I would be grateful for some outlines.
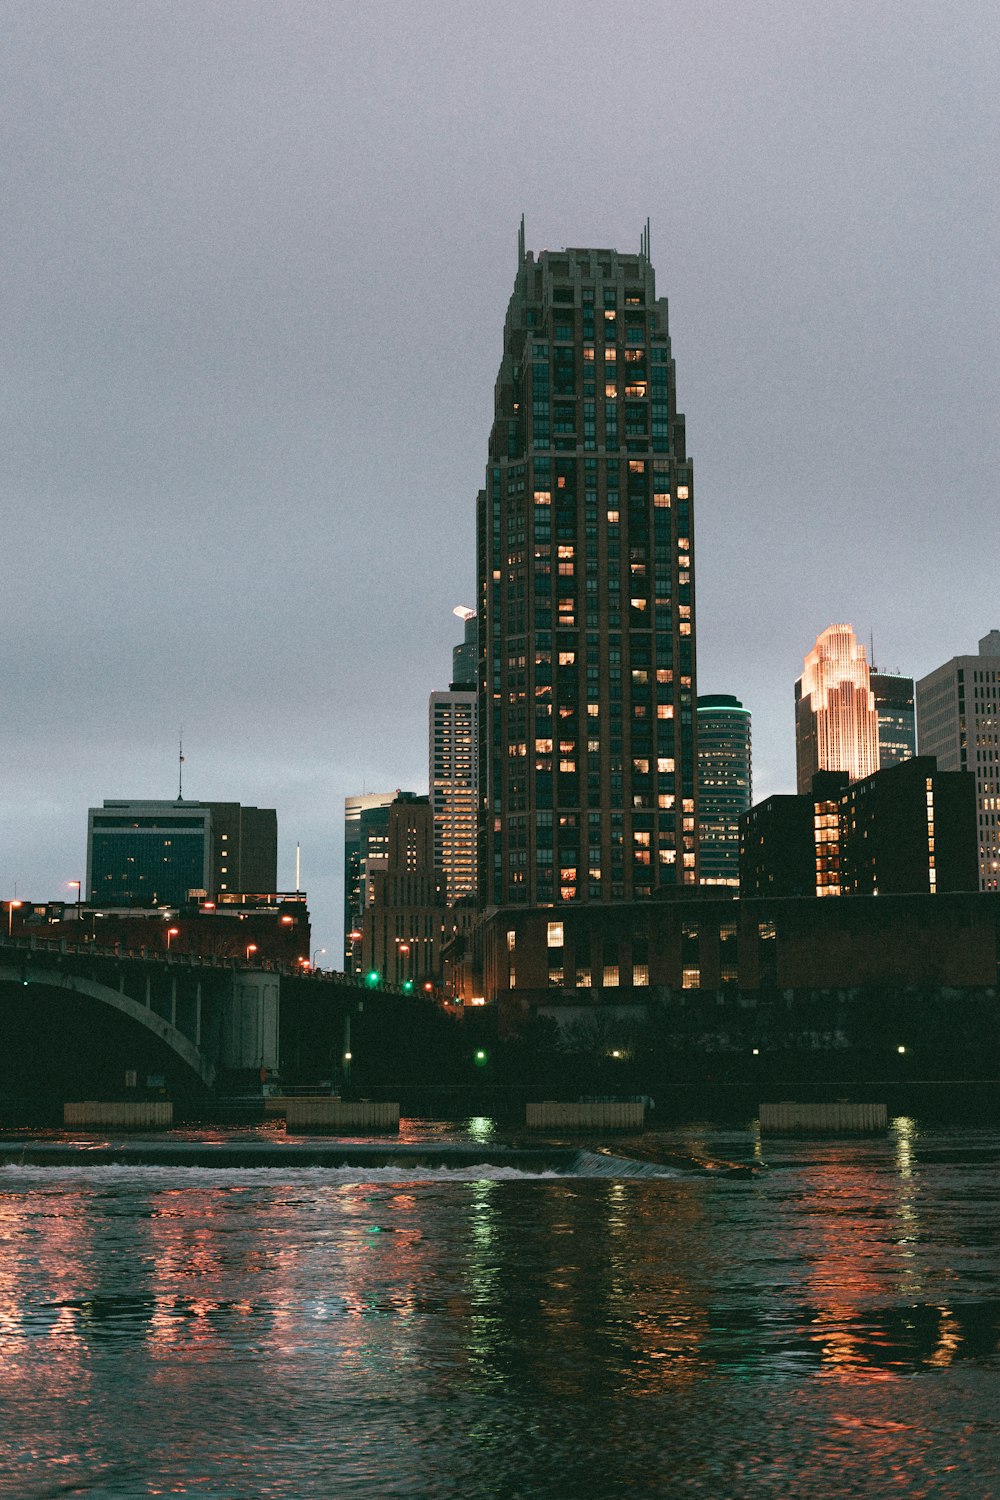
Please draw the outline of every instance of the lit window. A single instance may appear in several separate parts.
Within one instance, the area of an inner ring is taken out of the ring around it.
[[[603,977],[602,982],[605,987],[619,987],[619,969],[617,965],[605,965],[603,968]]]
[[[677,495],[678,499],[689,499],[689,488],[685,486],[677,486]]]
[[[562,947],[564,940],[564,929],[562,921],[554,921],[547,924],[547,946],[550,948]]]
[[[697,967],[684,967],[682,970],[682,989],[695,989],[700,987],[700,969]]]
[[[649,986],[649,969],[648,964],[634,964],[632,982],[634,986]]]

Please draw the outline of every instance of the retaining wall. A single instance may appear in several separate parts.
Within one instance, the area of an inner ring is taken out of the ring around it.
[[[80,1101],[64,1103],[63,1112],[64,1125],[69,1127],[84,1128],[92,1126],[131,1129],[166,1128],[171,1126],[173,1121],[173,1103],[169,1101],[140,1101]]]

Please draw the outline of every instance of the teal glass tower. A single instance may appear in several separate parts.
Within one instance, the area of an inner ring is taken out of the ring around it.
[[[699,808],[700,884],[739,886],[739,825],[741,816],[750,809],[752,801],[752,742],[750,713],[734,695],[700,695],[697,701]]]

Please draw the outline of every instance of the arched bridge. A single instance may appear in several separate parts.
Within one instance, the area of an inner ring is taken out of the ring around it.
[[[326,1018],[348,1013],[357,1006],[360,986],[348,976],[333,973],[303,978],[270,966],[183,954],[147,954],[24,936],[0,939],[0,1091],[19,1093],[30,1087],[111,1088],[156,1076],[170,1092],[199,1092],[216,1088],[237,1076],[276,1070],[281,1066],[282,985],[300,995],[306,985]]]

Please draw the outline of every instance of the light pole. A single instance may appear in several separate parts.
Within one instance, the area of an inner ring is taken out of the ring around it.
[[[66,882],[68,886],[77,890],[77,911],[78,919],[81,915],[82,909],[82,882],[78,880]]]
[[[246,961],[249,963],[251,956],[258,951],[258,945],[251,943],[246,946]]]
[[[325,954],[327,950],[323,947],[313,950],[311,967],[315,972],[316,966],[316,961],[318,957]]]
[[[169,954],[172,938],[179,935],[179,929],[176,927],[171,927],[167,929],[166,938],[166,949]]]
[[[8,904],[8,937],[12,936],[12,926],[13,912],[15,908],[19,908],[23,905],[22,901],[13,898]]]

